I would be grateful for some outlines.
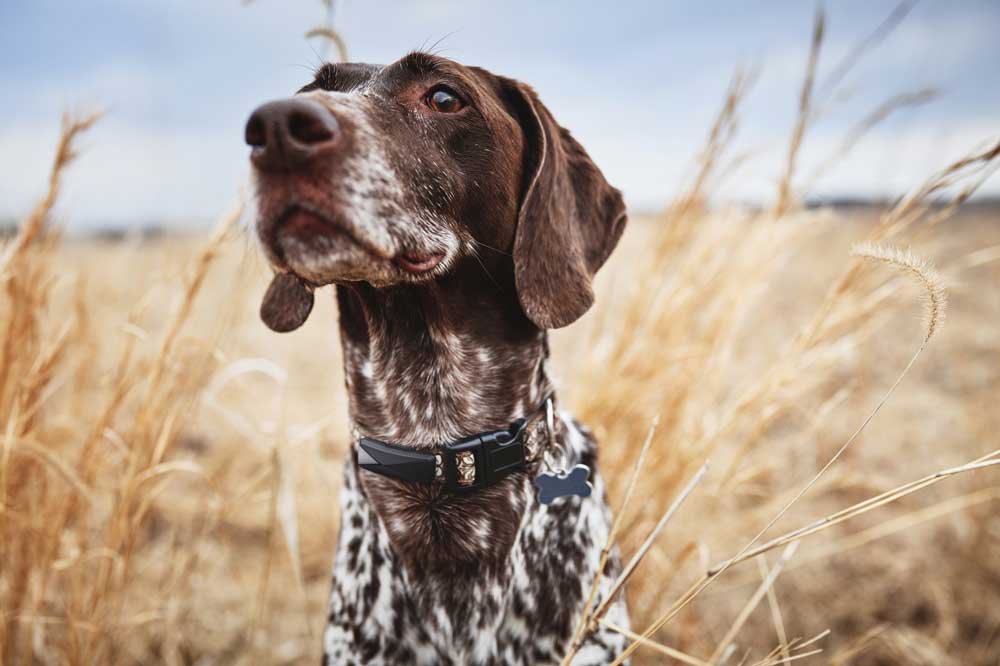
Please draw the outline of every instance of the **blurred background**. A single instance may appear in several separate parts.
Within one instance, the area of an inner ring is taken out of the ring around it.
[[[785,138],[795,122],[814,5],[793,0],[703,3],[647,1],[620,2],[432,0],[418,2],[337,0],[329,10],[318,0],[237,2],[98,0],[82,3],[47,0],[8,0],[0,5],[0,82],[5,98],[0,114],[0,219],[22,216],[36,199],[58,131],[57,118],[63,108],[108,110],[107,117],[90,137],[88,153],[101,168],[75,174],[62,198],[70,231],[141,224],[181,227],[204,226],[248,175],[242,132],[248,113],[264,100],[289,95],[310,80],[312,70],[333,52],[323,38],[305,40],[305,30],[329,22],[347,39],[351,60],[386,64],[420,47],[532,83],[563,125],[574,131],[635,210],[654,210],[686,172],[736,66],[758,70],[759,80],[743,109],[741,123],[754,164],[730,178],[717,196],[759,204],[772,194],[785,158]],[[933,89],[942,94],[894,111],[842,162],[819,177],[809,193],[816,197],[896,197],[994,130],[1000,111],[1000,5],[990,0],[933,1],[900,5],[893,1],[845,0],[831,4],[817,86],[821,115],[811,129],[800,169],[807,175],[838,150],[847,133],[873,109],[895,96]],[[896,10],[910,15],[869,49],[846,81],[837,81],[845,58]],[[982,192],[1000,194],[995,181]]]
[[[624,558],[645,553],[627,586],[632,628],[651,637],[633,656],[633,666],[670,665],[997,666],[1000,662],[1000,267],[1000,5],[990,0],[903,2],[653,2],[265,0],[88,1],[0,1],[0,526],[0,664],[203,666],[318,663],[338,517],[338,497],[349,434],[334,298],[322,289],[307,325],[287,336],[269,332],[256,315],[271,272],[251,240],[252,209],[232,202],[248,176],[243,122],[258,103],[295,92],[336,49],[329,39],[304,35],[316,26],[337,30],[351,59],[386,63],[420,47],[529,82],[627,197],[631,220],[622,241],[596,279],[597,305],[577,323],[550,335],[560,401],[595,431],[612,507],[623,520],[617,543]],[[640,548],[673,499],[709,459],[710,469],[647,552]],[[720,562],[774,538],[778,545],[737,563],[682,606],[677,601]],[[631,504],[622,504],[640,448],[657,422]],[[800,527],[818,524],[822,530],[798,541]]]

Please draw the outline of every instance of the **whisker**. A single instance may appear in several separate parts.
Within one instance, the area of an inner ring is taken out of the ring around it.
[[[437,48],[441,45],[441,43],[458,32],[458,30],[456,29],[444,35],[434,42],[430,47],[426,49],[422,48],[423,51],[432,55],[438,55],[444,51]]]
[[[512,256],[511,252],[504,251],[477,240],[473,239],[472,242],[476,245],[485,248],[502,255],[507,256]]]
[[[475,259],[489,279],[494,285],[498,290],[502,290],[500,285],[488,270],[485,265],[482,261],[477,252],[473,251],[471,254]]]

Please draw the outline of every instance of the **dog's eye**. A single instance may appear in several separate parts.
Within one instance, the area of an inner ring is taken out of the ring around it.
[[[455,113],[461,110],[465,104],[449,89],[443,86],[439,86],[430,90],[426,98],[426,103],[432,110],[442,113]]]

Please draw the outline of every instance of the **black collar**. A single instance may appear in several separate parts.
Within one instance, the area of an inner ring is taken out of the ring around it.
[[[358,441],[357,462],[364,469],[384,476],[426,484],[443,482],[447,490],[457,493],[469,492],[493,485],[512,472],[526,468],[527,464],[538,459],[551,436],[546,416],[552,408],[550,397],[532,417],[517,419],[507,429],[482,432],[450,442],[430,451],[421,451],[408,446],[384,442],[363,436]],[[533,446],[532,434],[543,429],[548,436],[540,444]]]

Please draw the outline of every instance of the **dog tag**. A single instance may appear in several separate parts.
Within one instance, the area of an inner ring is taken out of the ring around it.
[[[549,505],[557,498],[574,495],[581,497],[588,497],[592,492],[592,487],[588,480],[590,475],[590,468],[581,464],[575,466],[570,472],[561,474],[555,473],[542,473],[535,479],[534,484],[539,489],[539,501],[543,504]]]
[[[260,310],[260,315],[265,324],[274,331],[283,333],[297,329],[306,321],[312,309],[314,301],[313,291],[298,277],[290,273],[278,273],[274,277],[264,296]]]

